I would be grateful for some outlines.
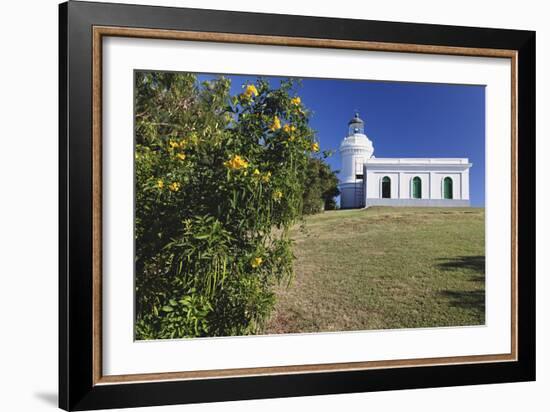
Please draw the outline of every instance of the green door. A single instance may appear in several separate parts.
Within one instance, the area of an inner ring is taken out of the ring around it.
[[[391,182],[389,177],[387,176],[385,176],[382,180],[382,198],[390,198],[391,196]]]
[[[418,199],[420,199],[422,196],[421,179],[418,177],[414,177],[413,179],[412,186],[413,198]]]
[[[444,180],[444,199],[453,199],[453,182],[451,178],[450,177],[446,177]]]

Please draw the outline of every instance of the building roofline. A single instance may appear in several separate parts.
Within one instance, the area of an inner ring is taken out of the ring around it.
[[[379,165],[385,164],[390,165],[410,164],[411,165],[471,165],[468,158],[370,158],[365,161],[366,164]]]

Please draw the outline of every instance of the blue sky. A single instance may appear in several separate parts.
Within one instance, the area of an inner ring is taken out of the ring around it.
[[[305,106],[313,112],[309,124],[316,132],[322,150],[335,150],[334,155],[327,160],[334,170],[340,169],[340,160],[337,150],[340,143],[347,133],[347,124],[357,109],[365,123],[365,132],[374,145],[374,156],[379,157],[466,157],[474,164],[470,170],[470,197],[472,206],[483,207],[485,202],[484,192],[485,160],[485,87],[481,86],[330,79],[303,79],[302,84],[297,90]],[[232,82],[232,94],[240,93],[245,82],[255,80],[257,76],[226,75]],[[263,77],[269,80],[273,87],[277,87],[281,79],[276,77]],[[212,79],[212,75],[200,75],[199,80]]]

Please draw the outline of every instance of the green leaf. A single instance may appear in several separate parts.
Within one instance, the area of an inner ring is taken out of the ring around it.
[[[162,309],[163,311],[168,312],[172,312],[173,310],[174,309],[170,306],[163,306]]]

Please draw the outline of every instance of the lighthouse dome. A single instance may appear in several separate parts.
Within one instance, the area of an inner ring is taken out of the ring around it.
[[[353,118],[348,123],[348,134],[341,143],[340,147],[340,151],[343,155],[346,152],[353,152],[367,159],[371,157],[374,151],[372,142],[364,132],[364,122],[360,117],[358,112],[356,112]]]
[[[348,135],[353,135],[351,134],[358,133],[363,134],[364,132],[364,121],[359,117],[359,113],[357,111],[354,116],[348,123]]]
[[[362,173],[364,163],[373,157],[374,149],[372,141],[367,136],[364,132],[364,121],[360,118],[357,112],[355,115],[348,123],[348,134],[341,142],[339,149],[341,161],[340,180],[341,184],[351,183],[356,181],[358,175],[362,175]]]

